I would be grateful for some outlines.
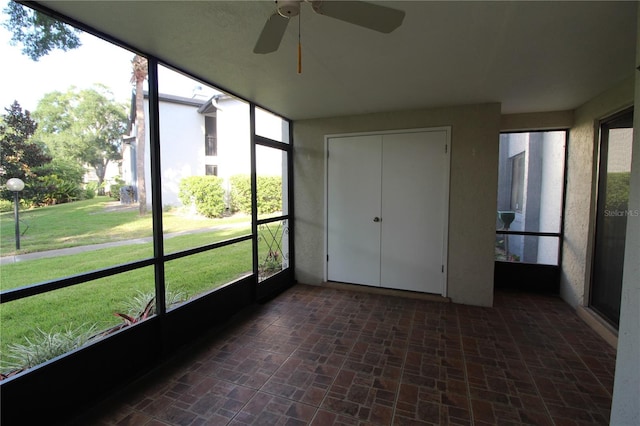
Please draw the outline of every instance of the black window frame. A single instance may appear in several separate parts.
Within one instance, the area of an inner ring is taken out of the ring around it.
[[[167,314],[164,267],[166,262],[247,241],[253,241],[253,278],[253,300],[257,301],[269,297],[296,281],[293,273],[295,269],[293,219],[294,194],[293,187],[293,162],[292,155],[294,143],[291,120],[263,106],[251,101],[220,85],[184,71],[179,67],[138,49],[111,36],[35,3],[27,6],[38,11],[129,51],[133,55],[138,54],[148,59],[149,127],[149,145],[151,177],[153,245],[153,255],[147,258],[75,275],[48,280],[0,292],[0,305],[6,303],[89,282],[99,279],[150,266],[154,267],[154,284],[156,299],[156,315],[150,318],[157,317],[161,318]],[[170,68],[193,79],[214,87],[227,94],[248,103],[250,107],[251,161],[252,191],[252,228],[250,234],[169,254],[164,254],[162,217],[163,209],[161,190],[162,186],[161,171],[160,123],[158,81],[158,69],[160,65]],[[258,220],[256,204],[256,168],[255,144],[273,145],[288,152],[287,170],[288,176],[288,214],[266,220]],[[261,283],[262,292],[258,293],[257,262],[258,225],[264,223],[288,219],[290,236],[289,246],[290,256],[285,285],[281,273]],[[255,134],[255,110],[256,106],[288,122],[289,132],[287,143],[272,141]],[[213,289],[201,296],[217,292],[220,289]],[[198,298],[184,304],[198,304]],[[72,351],[56,359],[63,359],[73,353]],[[144,321],[129,327],[139,327]],[[246,281],[247,277],[242,277],[237,281]],[[276,286],[268,286],[269,282],[275,282]],[[112,339],[111,335],[103,339]],[[29,375],[29,369],[24,372]]]
[[[562,265],[562,247],[564,236],[564,225],[566,198],[568,157],[570,129],[566,128],[556,128],[554,129],[537,129],[518,131],[502,131],[501,134],[528,133],[537,133],[561,131],[565,133],[563,176],[562,180],[563,184],[559,215],[560,215],[560,226],[558,232],[517,231],[509,230],[496,230],[496,236],[506,236],[510,235],[538,237],[555,237],[558,241],[558,253],[556,265],[547,265],[535,263],[515,262],[516,264],[523,265],[548,266],[558,268]],[[495,263],[505,264],[514,262],[495,260]],[[525,154],[523,152],[515,155]],[[510,172],[513,173],[512,169]]]

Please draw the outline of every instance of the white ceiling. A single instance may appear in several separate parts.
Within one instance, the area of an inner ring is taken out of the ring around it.
[[[252,50],[265,21],[276,9],[273,1],[40,1],[43,5],[220,87],[294,120],[395,110],[501,101],[503,113],[535,112],[572,109],[633,74],[635,64],[636,2],[595,1],[579,2],[538,1],[474,2],[388,1],[379,3],[406,11],[403,25],[391,34],[382,34],[313,13],[310,5],[302,5],[303,74],[297,75],[297,18],[292,18],[279,50],[273,54],[257,55]]]

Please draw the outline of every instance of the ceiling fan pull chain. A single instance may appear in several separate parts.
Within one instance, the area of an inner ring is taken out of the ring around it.
[[[300,74],[302,73],[302,62],[301,35],[301,12],[298,16],[299,21],[298,36],[298,54],[297,69],[297,73]]]

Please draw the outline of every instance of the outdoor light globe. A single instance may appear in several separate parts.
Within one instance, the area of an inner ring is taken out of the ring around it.
[[[25,185],[23,181],[21,179],[17,178],[12,178],[7,181],[6,185],[7,189],[14,192],[18,192],[23,190]]]

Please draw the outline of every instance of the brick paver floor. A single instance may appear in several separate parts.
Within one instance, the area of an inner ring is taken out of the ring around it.
[[[568,305],[557,297],[514,293],[496,293],[494,308],[482,308],[298,284],[271,301],[239,315],[233,323],[222,332],[194,346],[188,355],[175,359],[83,416],[81,424],[116,425],[305,425],[419,425],[524,425],[603,425],[608,423],[614,377],[615,351],[580,320]]]

